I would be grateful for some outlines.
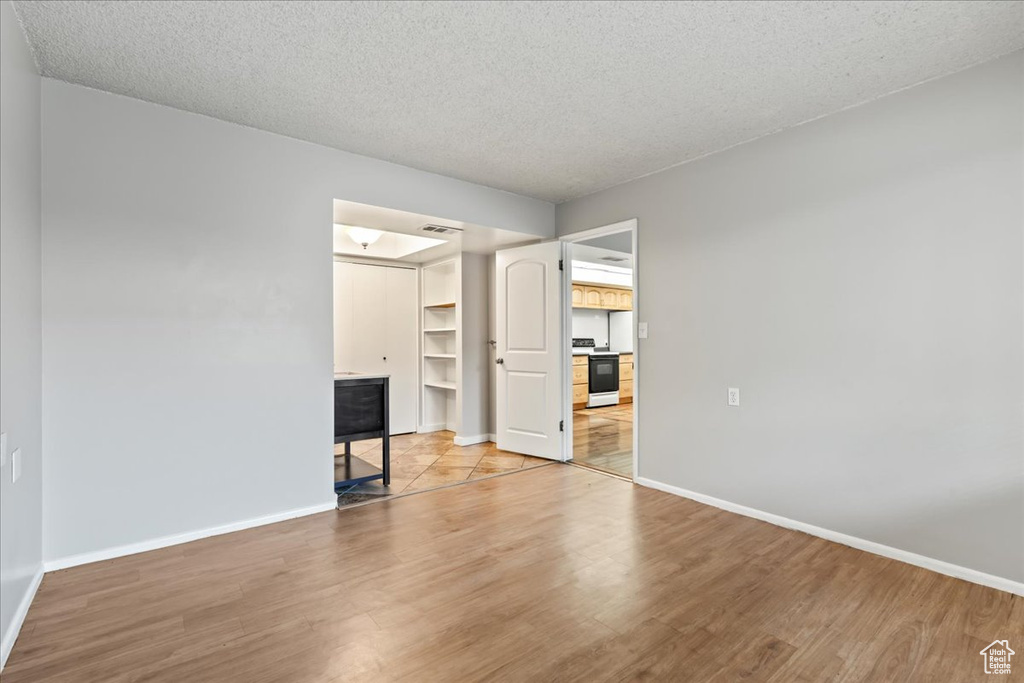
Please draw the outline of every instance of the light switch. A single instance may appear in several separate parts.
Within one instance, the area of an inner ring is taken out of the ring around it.
[[[648,339],[648,322],[638,322],[638,338],[643,339]]]
[[[728,406],[738,407],[740,404],[740,397],[738,388],[728,388]]]
[[[7,458],[7,433],[0,433],[0,469],[6,466]]]
[[[21,449],[19,448],[13,451],[12,458],[12,483],[16,483],[21,475],[22,464]]]

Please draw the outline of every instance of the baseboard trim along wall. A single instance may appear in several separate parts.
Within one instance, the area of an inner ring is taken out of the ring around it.
[[[456,436],[453,440],[454,444],[458,446],[468,446],[486,442],[491,440],[491,434],[480,434],[482,435],[470,436]]]
[[[44,567],[40,565],[30,584],[28,589],[22,597],[8,630],[3,636],[2,642],[0,642],[0,671],[5,666],[19,634],[32,602],[44,576]]]
[[[447,428],[447,424],[442,423],[437,424],[423,425],[417,428],[417,433],[431,433],[444,430]]]
[[[684,489],[646,478],[638,477],[636,483],[643,486],[679,496],[728,511],[770,523],[782,527],[795,530],[861,550],[974,583],[1019,595],[1024,597],[1024,583],[996,576],[889,546],[827,529]]]
[[[332,500],[318,505],[290,510],[261,517],[249,519],[222,525],[110,548],[46,561],[43,568],[48,572],[135,554],[186,543],[196,540],[271,524],[336,509],[338,504],[332,496]]]

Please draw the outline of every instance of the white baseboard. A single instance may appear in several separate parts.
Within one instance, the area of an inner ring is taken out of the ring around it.
[[[431,433],[444,430],[447,428],[446,424],[442,423],[435,424],[423,425],[417,428],[417,433]]]
[[[26,592],[20,601],[7,631],[0,642],[0,671],[5,666],[19,634],[32,602],[43,578],[44,568],[41,563],[32,579]]]
[[[222,525],[109,548],[46,561],[43,568],[48,572],[140,553],[185,543],[201,539],[279,522],[336,509],[337,505],[336,498],[332,497],[331,501],[308,507],[290,510]]]
[[[460,446],[467,446],[487,442],[492,440],[490,434],[480,434],[482,435],[468,436],[456,436],[453,440],[455,445]]]
[[[795,530],[871,553],[910,564],[956,578],[1015,594],[1024,596],[1024,583],[989,574],[918,554],[791,519],[642,477],[638,477],[635,481],[640,485],[683,497],[728,511],[770,523],[782,527]]]

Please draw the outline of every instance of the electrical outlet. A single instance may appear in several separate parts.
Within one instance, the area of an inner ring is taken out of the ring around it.
[[[740,397],[738,388],[728,388],[728,406],[738,407],[740,404]]]
[[[7,458],[7,433],[0,433],[0,469],[6,466]]]
[[[12,483],[16,483],[21,475],[22,464],[21,449],[19,448],[13,451],[12,456]]]

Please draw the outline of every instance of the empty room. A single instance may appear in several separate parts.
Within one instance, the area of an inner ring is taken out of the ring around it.
[[[1024,670],[1024,1],[624,1],[132,2],[0,0],[0,676],[4,682],[763,681],[771,683],[1018,680]]]

